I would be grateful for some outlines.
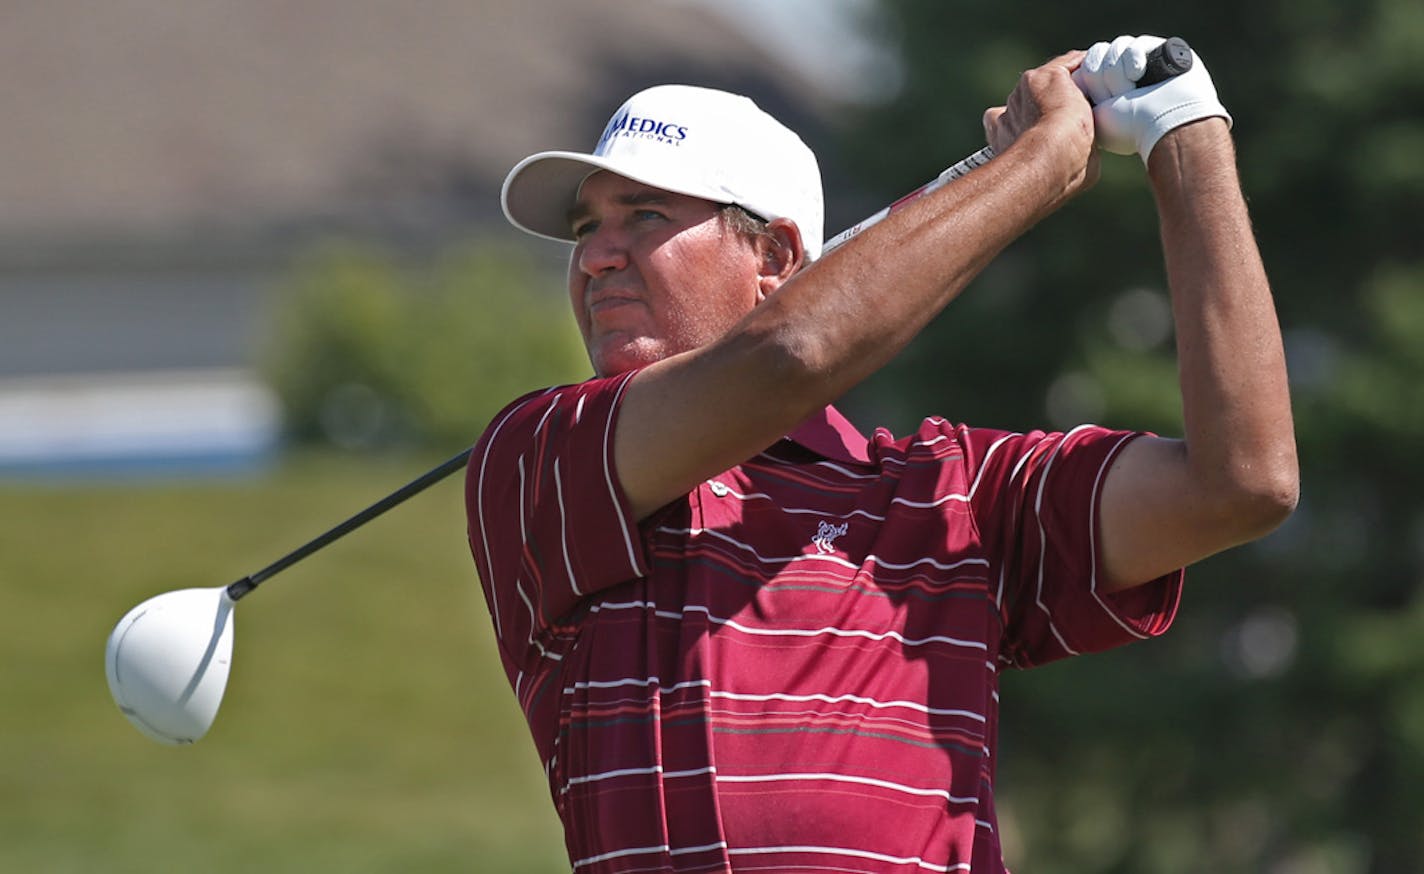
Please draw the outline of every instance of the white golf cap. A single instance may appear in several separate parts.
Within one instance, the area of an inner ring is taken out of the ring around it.
[[[793,221],[799,229],[808,260],[820,256],[823,240],[823,203],[820,171],[814,154],[796,134],[761,109],[749,98],[713,89],[682,85],[660,85],[641,91],[624,103],[609,121],[591,154],[547,150],[520,161],[504,180],[500,202],[507,217],[515,226],[538,236],[572,242],[568,214],[586,177],[601,169],[659,188],[719,203],[735,204],[766,220],[784,218]]]

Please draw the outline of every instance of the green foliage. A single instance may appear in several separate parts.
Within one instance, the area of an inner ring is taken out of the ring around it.
[[[278,320],[265,369],[284,406],[289,430],[299,440],[327,440],[346,448],[368,448],[404,443],[451,445],[472,442],[501,407],[521,394],[543,386],[576,381],[588,375],[587,360],[566,303],[553,290],[560,287],[559,280],[536,271],[522,252],[485,245],[456,248],[427,265],[406,266],[375,248],[339,244],[318,248],[299,263],[283,290]]]
[[[1000,775],[1008,860],[1030,871],[1156,874],[1191,871],[1392,872],[1424,868],[1424,503],[1424,245],[1424,7],[1413,0],[1225,2],[1153,6],[1135,3],[1000,5],[926,0],[884,0],[887,39],[903,58],[905,89],[896,99],[865,114],[848,134],[848,150],[884,199],[896,197],[982,144],[983,108],[1003,102],[1021,69],[1070,48],[1129,31],[1182,35],[1198,49],[1233,115],[1242,176],[1285,331],[1303,472],[1302,507],[1279,533],[1194,567],[1177,627],[1161,641],[1005,678]],[[852,396],[853,409],[904,427],[930,412],[977,424],[1020,428],[1072,424],[1065,416],[1180,434],[1180,412],[1170,330],[1159,325],[1164,286],[1153,206],[1139,159],[1105,156],[1100,184],[1017,242],[895,362]]]

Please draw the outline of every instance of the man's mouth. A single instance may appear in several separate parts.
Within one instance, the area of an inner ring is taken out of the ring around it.
[[[630,292],[610,290],[598,292],[590,296],[587,308],[590,313],[600,313],[624,306],[640,303],[640,298]]]

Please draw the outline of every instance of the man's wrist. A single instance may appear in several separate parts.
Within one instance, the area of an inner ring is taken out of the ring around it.
[[[1072,120],[1043,121],[1024,131],[1013,144],[1022,160],[1040,169],[1042,179],[1054,189],[1054,195],[1071,190],[1082,177],[1093,148],[1091,121],[1089,116],[1089,124],[1081,125]]]
[[[1154,145],[1147,162],[1148,174],[1154,185],[1185,181],[1215,167],[1235,168],[1235,153],[1229,127],[1225,119],[1218,117],[1206,117],[1180,126],[1168,132]]]

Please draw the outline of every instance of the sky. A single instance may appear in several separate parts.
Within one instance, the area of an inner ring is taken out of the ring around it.
[[[870,101],[894,92],[898,82],[898,71],[889,53],[869,36],[861,23],[879,5],[872,0],[681,0],[706,7],[741,25],[748,36],[783,56],[788,63],[854,102]]]

